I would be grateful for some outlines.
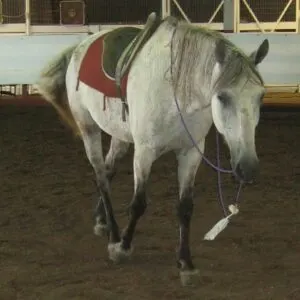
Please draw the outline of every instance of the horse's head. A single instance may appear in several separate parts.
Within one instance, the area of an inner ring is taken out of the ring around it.
[[[256,152],[255,141],[255,133],[256,127],[259,121],[260,112],[260,108],[265,91],[263,81],[256,68],[256,67],[266,56],[269,50],[269,45],[268,40],[264,40],[257,50],[249,56],[244,55],[240,50],[228,47],[227,42],[221,41],[216,44],[216,59],[217,63],[214,72],[217,84],[212,99],[212,113],[214,123],[217,129],[223,136],[229,148],[231,157],[231,165],[236,176],[241,180],[245,182],[251,182],[257,174],[259,163]]]

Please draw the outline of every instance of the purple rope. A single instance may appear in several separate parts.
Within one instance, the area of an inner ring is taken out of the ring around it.
[[[179,107],[176,95],[174,95],[175,102],[181,119],[183,125],[193,144],[207,164],[212,167],[216,172],[217,170],[218,192],[218,196],[219,203],[223,211],[224,216],[227,217],[228,215],[227,209],[226,209],[222,191],[221,173],[224,173],[231,174],[235,172],[233,170],[225,169],[222,168],[220,162],[220,152],[219,135],[216,129],[216,138],[217,164],[216,166],[206,158],[195,141],[187,127],[181,111]],[[239,203],[240,194],[243,184],[244,183],[240,182],[236,196],[235,200],[235,204]]]
[[[198,146],[191,134],[187,126],[179,106],[176,94],[176,88],[173,86],[174,97],[176,106],[178,111],[183,125],[193,145],[198,151],[206,163],[216,171],[218,172],[227,173],[233,173],[233,170],[223,169],[218,166],[216,166],[211,162],[207,159]],[[170,45],[171,54],[170,61],[171,59],[170,65],[170,69],[171,77],[173,80],[173,64],[174,60],[173,55],[173,41],[177,27],[176,29],[176,26],[173,32]]]
[[[221,168],[220,163],[220,152],[219,135],[216,129],[216,132],[217,164],[216,166],[206,158],[195,141],[190,132],[186,124],[179,106],[175,91],[174,92],[174,97],[177,108],[178,111],[183,125],[191,141],[207,164],[212,167],[216,172],[217,170],[218,186],[218,199],[224,215],[227,218],[228,214],[223,197],[222,188],[221,177],[221,173],[225,173],[230,174],[234,173],[233,170],[225,169]],[[237,204],[239,200],[241,189],[243,185],[242,182],[240,182],[237,193],[235,201],[235,204]]]
[[[218,190],[218,197],[219,203],[223,211],[224,217],[228,216],[228,214],[227,210],[225,206],[225,202],[223,197],[222,188],[221,173],[232,174],[234,173],[234,171],[229,169],[224,169],[221,167],[220,160],[220,148],[219,135],[216,129],[216,137],[217,165],[214,165],[202,152],[189,131],[184,119],[181,111],[179,107],[178,101],[176,96],[174,92],[174,97],[177,108],[178,111],[183,125],[190,139],[206,163],[210,166],[217,172]],[[239,202],[240,194],[243,184],[244,183],[240,182],[237,192],[235,200],[236,205]]]
[[[221,172],[219,171],[217,172],[218,178],[218,193],[219,197],[218,199],[221,207],[223,211],[224,216],[227,217],[228,215],[228,213],[225,206],[222,191]],[[217,131],[216,130],[216,134],[217,158],[217,166],[219,170],[221,169],[220,166],[220,154],[219,135]],[[240,182],[237,192],[236,196],[235,201],[234,203],[236,204],[239,202],[240,194],[243,184],[244,183]]]
[[[220,154],[219,135],[216,129],[216,135],[217,157],[217,165],[214,165],[204,154],[200,149],[198,145],[191,134],[187,126],[183,116],[177,100],[175,88],[173,88],[174,94],[174,98],[176,106],[180,116],[181,120],[186,132],[188,135],[193,145],[198,151],[206,163],[216,171],[217,171],[218,185],[218,192],[219,196],[218,199],[224,215],[225,217],[229,216],[225,206],[222,192],[221,175],[221,173],[225,173],[230,174],[234,173],[234,171],[229,169],[223,169],[220,164]],[[171,43],[171,67],[170,65],[171,78],[173,78],[173,39],[175,34],[176,28],[175,28],[172,36]],[[242,182],[240,182],[235,200],[235,204],[237,204],[239,200],[241,189],[243,185]]]
[[[183,125],[185,129],[187,134],[188,134],[190,139],[193,144],[193,145],[198,151],[201,155],[205,162],[216,171],[219,173],[225,173],[229,174],[233,173],[233,171],[229,169],[224,169],[217,165],[217,166],[215,165],[207,158],[206,157],[200,149],[199,147],[192,136],[189,130],[188,129],[179,106],[175,93],[174,91],[174,96],[176,105]]]
[[[227,211],[224,202],[222,191],[221,173],[219,170],[220,170],[220,151],[219,136],[217,130],[216,132],[216,148],[217,154],[216,152],[217,160],[217,164],[218,172],[217,170],[218,186],[218,195],[219,195],[218,199],[221,207],[223,211],[223,213],[226,218],[227,214]]]
[[[240,196],[241,190],[243,186],[243,184],[244,183],[240,182],[237,192],[235,200],[235,204],[237,204],[241,201],[238,200],[240,200]]]

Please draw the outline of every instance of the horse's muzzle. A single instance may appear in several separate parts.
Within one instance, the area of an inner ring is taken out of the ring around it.
[[[259,167],[259,162],[257,158],[242,158],[237,164],[235,168],[234,169],[234,173],[237,179],[245,183],[253,183],[253,182],[258,175]]]

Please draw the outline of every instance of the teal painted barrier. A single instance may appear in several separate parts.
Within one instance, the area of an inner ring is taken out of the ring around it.
[[[55,55],[64,49],[79,42],[85,38],[87,34],[70,34],[66,35],[59,34],[55,35],[12,36],[0,36],[0,85],[17,84],[34,84],[42,67]],[[227,37],[247,52],[249,53],[256,49],[263,39],[268,38],[270,43],[270,51],[268,56],[259,67],[266,84],[271,85],[296,85],[300,84],[300,35],[294,34],[263,34],[241,33],[239,34],[226,34]]]

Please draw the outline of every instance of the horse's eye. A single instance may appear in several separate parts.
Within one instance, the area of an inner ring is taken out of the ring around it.
[[[229,105],[230,101],[230,97],[226,94],[222,93],[223,94],[219,94],[218,97],[219,101],[225,106]]]

